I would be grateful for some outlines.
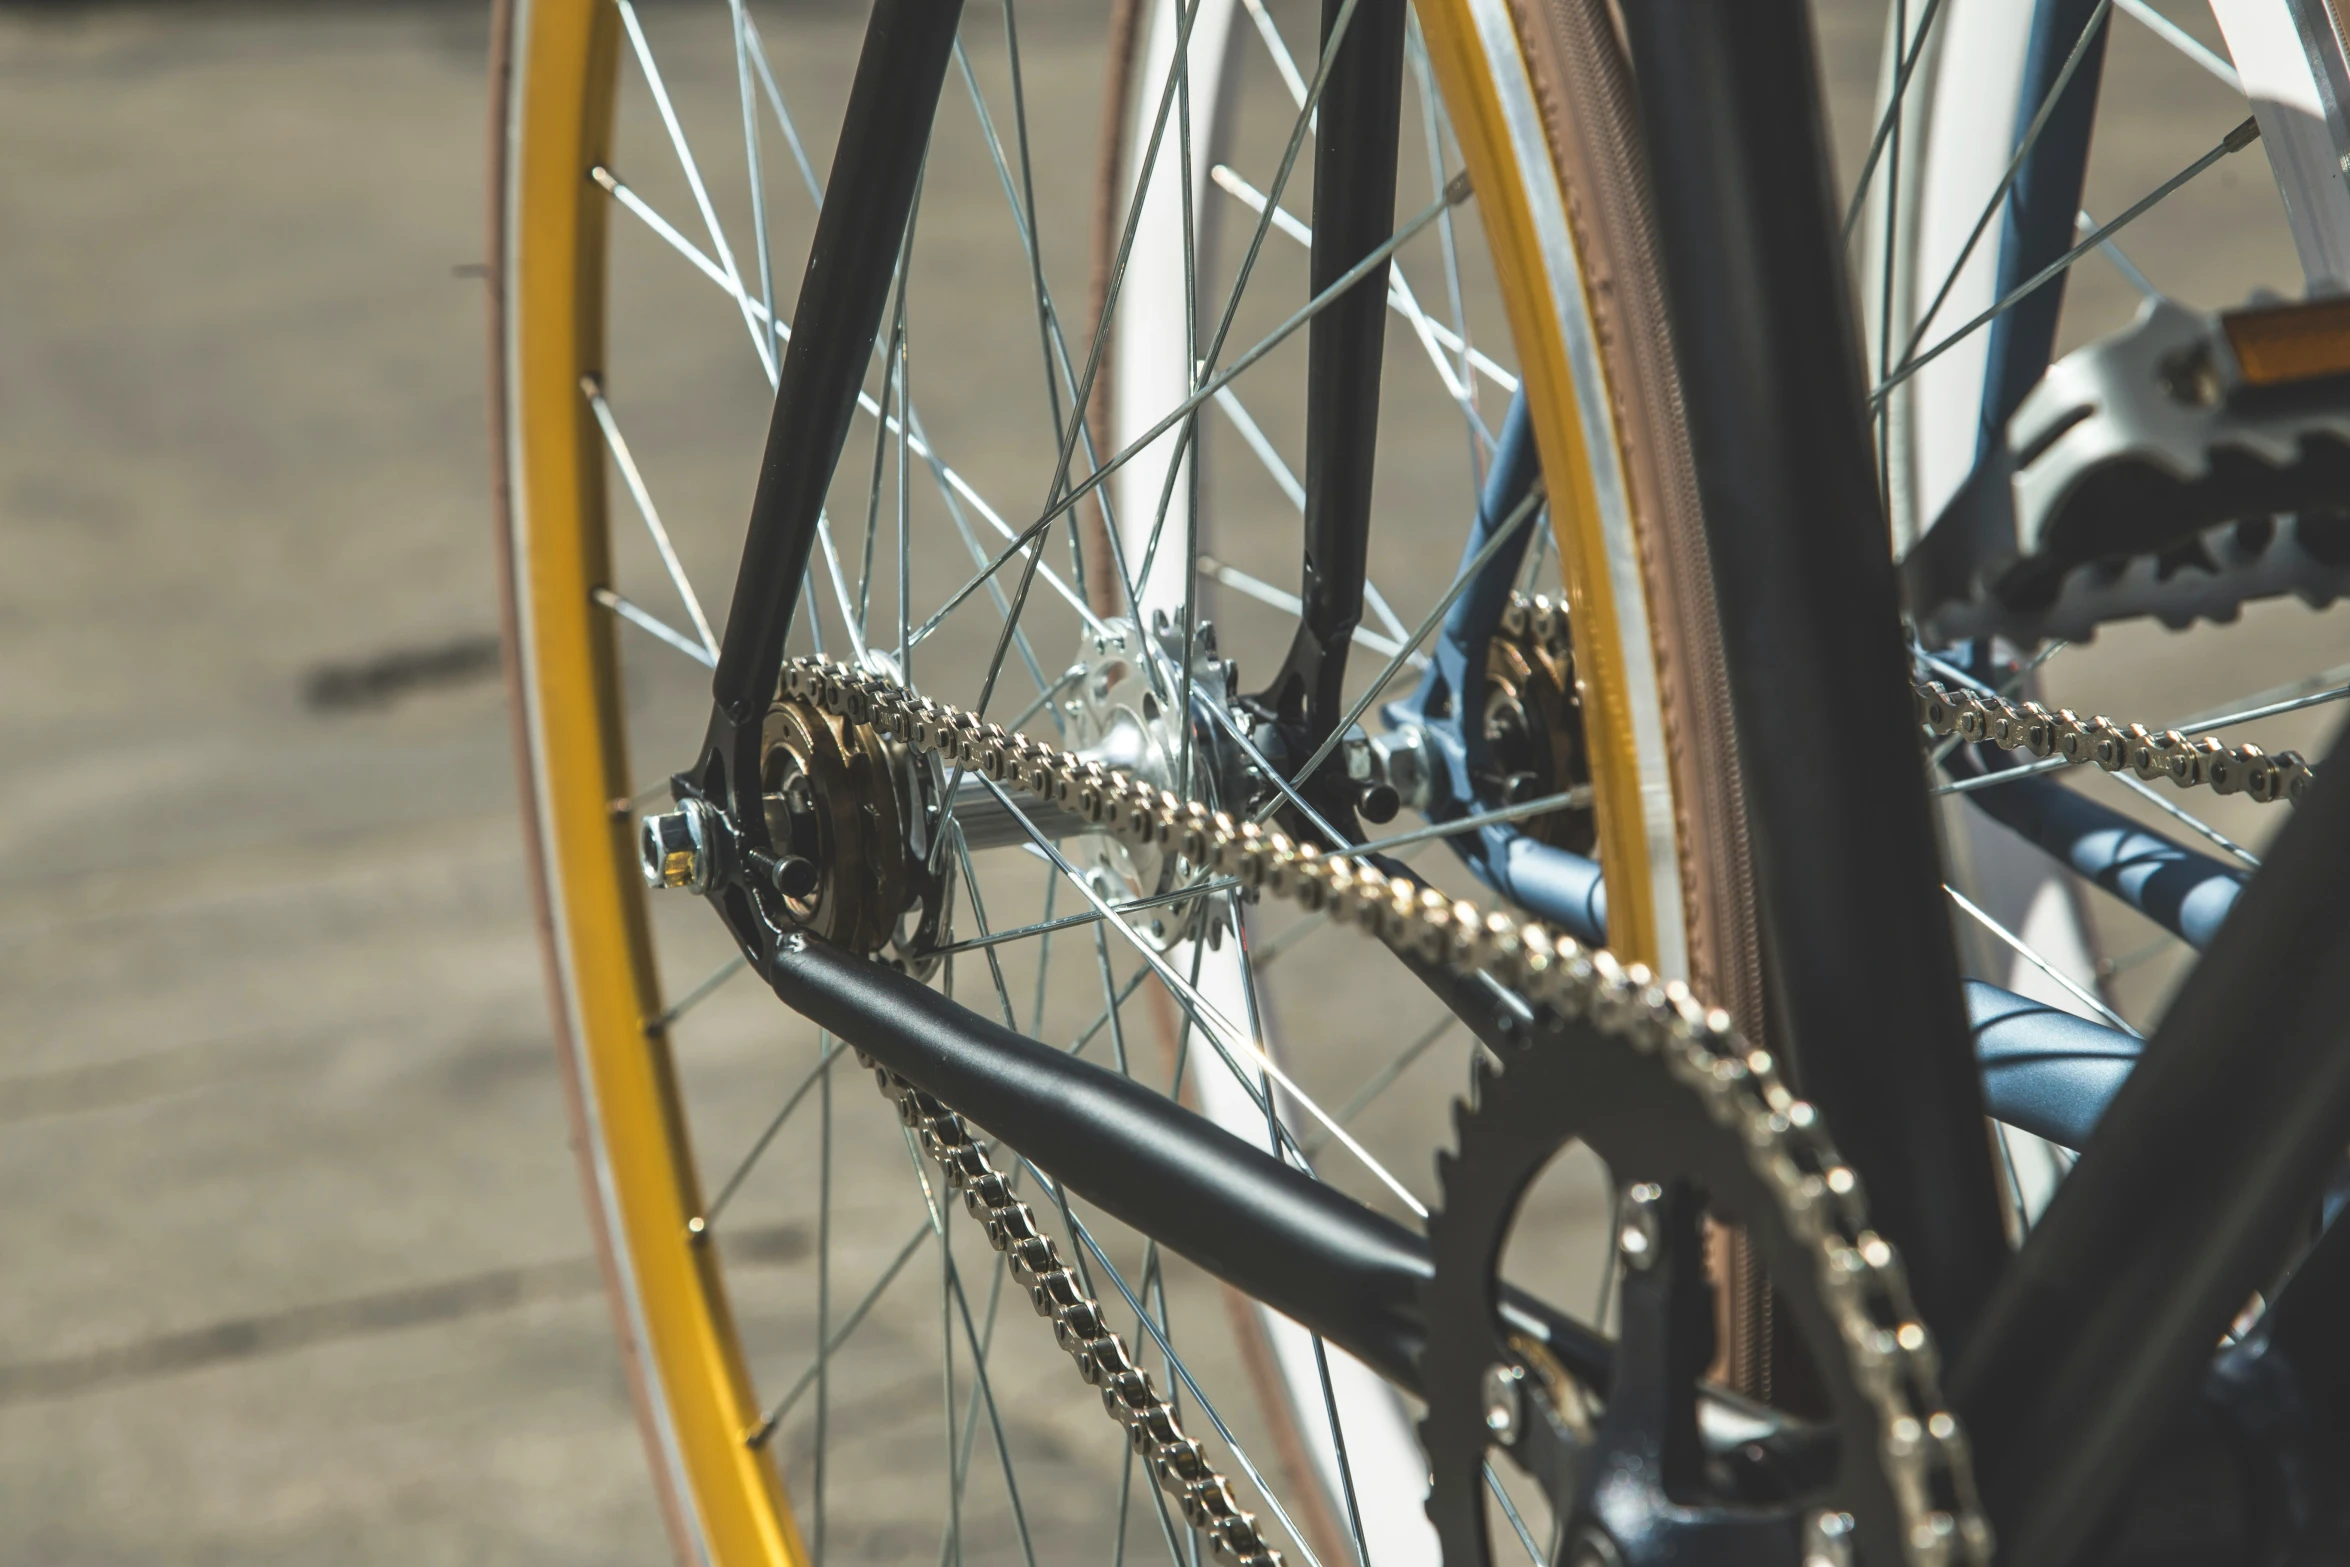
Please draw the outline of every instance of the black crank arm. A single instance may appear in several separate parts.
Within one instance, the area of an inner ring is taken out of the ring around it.
[[[776,943],[765,976],[784,1003],[1000,1138],[1071,1192],[1358,1358],[1405,1391],[1418,1393],[1418,1359],[1426,1335],[1419,1291],[1433,1271],[1426,1239],[1141,1084],[991,1022],[907,976],[807,935],[791,935]],[[1516,1291],[1505,1291],[1502,1311],[1512,1330],[1539,1339],[1570,1373],[1603,1391],[1612,1378],[1613,1344],[1593,1330]]]

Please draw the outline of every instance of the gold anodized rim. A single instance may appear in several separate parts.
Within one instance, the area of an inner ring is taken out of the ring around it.
[[[592,1206],[606,1236],[622,1325],[681,1556],[731,1566],[806,1563],[806,1553],[774,1465],[745,1439],[760,1418],[715,1257],[687,1229],[702,1204],[665,1038],[645,1026],[663,1013],[627,815],[612,806],[630,793],[612,622],[590,597],[608,578],[604,455],[581,384],[602,373],[607,205],[587,175],[608,153],[616,91],[620,21],[604,0],[512,0],[501,247],[502,362],[519,702],[563,1042],[572,1057],[582,1133],[595,1144]],[[1644,602],[1608,529],[1607,488],[1621,467],[1603,407],[1595,425],[1561,311],[1563,277],[1584,310],[1573,254],[1557,257],[1557,173],[1513,134],[1507,96],[1532,113],[1523,63],[1498,0],[1416,0],[1422,28],[1476,193],[1535,426],[1575,631],[1613,949],[1626,957],[1673,968],[1683,956],[1669,793],[1657,811],[1662,738],[1636,697],[1655,688]]]
[[[691,1238],[702,1200],[664,1036],[646,1026],[663,1012],[627,814],[611,803],[630,794],[612,623],[590,597],[608,578],[604,457],[581,382],[602,372],[607,208],[587,174],[607,156],[616,94],[619,24],[615,8],[598,0],[517,0],[512,22],[504,258],[510,511],[523,710],[562,1025],[573,1060],[585,1132],[600,1148],[593,1202],[606,1235],[657,1468],[665,1474],[680,1551],[718,1563],[804,1564],[807,1555],[772,1462],[746,1440],[760,1418],[714,1254]]]

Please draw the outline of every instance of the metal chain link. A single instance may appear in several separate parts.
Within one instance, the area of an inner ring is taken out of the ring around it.
[[[2256,745],[2229,747],[2207,737],[2193,740],[2175,728],[2155,734],[2142,724],[2124,725],[2104,716],[2083,719],[2068,709],[2051,711],[2035,702],[2011,703],[1997,696],[1964,690],[1953,692],[1937,681],[1914,684],[1919,720],[1936,735],[2028,752],[2038,758],[2059,757],[2072,766],[2094,764],[2106,772],[2130,771],[2143,780],[2167,779],[2181,788],[2207,787],[2220,795],[2244,794],[2261,803],[2301,802],[2315,778],[2315,768],[2294,750],[2268,754]]]
[[[992,1164],[961,1115],[859,1052],[859,1062],[874,1070],[883,1092],[894,1101],[901,1122],[913,1130],[988,1239],[1029,1293],[1035,1312],[1051,1319],[1057,1343],[1073,1357],[1084,1380],[1100,1390],[1105,1410],[1126,1427],[1133,1451],[1147,1463],[1159,1487],[1178,1502],[1185,1520],[1208,1539],[1215,1553],[1243,1567],[1279,1567],[1282,1555],[1266,1543],[1253,1515],[1239,1506],[1228,1481],[1215,1470],[1200,1443],[1185,1435],[1172,1404],[1159,1396],[1149,1372],[1136,1365],[1120,1336],[1108,1328],[1099,1303],[1060,1258],[1055,1241],[1039,1227],[1032,1209],[1013,1194],[1009,1181]]]
[[[1790,1233],[1813,1250],[1815,1283],[1877,1416],[1872,1448],[1884,1461],[1913,1567],[1989,1562],[1990,1532],[1977,1500],[1965,1437],[1940,1396],[1938,1358],[1891,1245],[1869,1228],[1857,1177],[1835,1154],[1813,1108],[1787,1089],[1770,1054],[1742,1043],[1725,1012],[1704,1006],[1686,987],[1549,930],[1384,872],[1363,858],[1319,849],[990,724],[974,714],[909,692],[886,676],[801,658],[785,665],[782,692],[997,783],[1061,807],[1130,846],[1174,850],[1194,868],[1370,931],[1398,950],[1504,985],[1556,1019],[1586,1019],[1635,1050],[1663,1055],[1675,1077],[1701,1097],[1713,1121],[1741,1138],[1752,1166],[1777,1195]],[[1100,1330],[1100,1313],[1005,1186],[976,1154],[960,1118],[918,1090],[899,1086],[900,1114],[914,1116],[950,1175],[968,1168],[966,1201],[988,1217],[990,1239],[1031,1281],[1032,1297],[1141,1449],[1147,1440],[1161,1484],[1200,1499],[1211,1541],[1251,1562],[1277,1559],[1122,1348]]]

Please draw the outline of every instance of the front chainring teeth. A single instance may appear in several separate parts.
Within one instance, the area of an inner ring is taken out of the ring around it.
[[[1436,1259],[1423,1364],[1436,1515],[1451,1567],[1484,1567],[1480,1475],[1491,1436],[1476,1405],[1479,1380],[1506,1348],[1492,1316],[1494,1266],[1519,1193],[1571,1135],[1611,1145],[1629,1134],[1623,1117],[1579,1129],[1561,1117],[1591,1113],[1594,1083],[1635,1093],[1667,1148],[1694,1149],[1735,1217],[1759,1232],[1814,1357],[1842,1391],[1844,1472],[1854,1494],[1789,1526],[1832,1562],[1859,1541],[1872,1567],[1898,1559],[1916,1567],[1982,1567],[1990,1552],[1962,1434],[1940,1400],[1937,1361],[1891,1246],[1870,1229],[1858,1179],[1834,1154],[1814,1109],[1787,1089],[1770,1054],[1742,1043],[1728,1018],[1682,985],[1550,930],[1448,895],[1341,852],[1325,853],[1089,759],[1029,742],[872,676],[802,660],[787,668],[783,687],[839,719],[860,710],[876,732],[934,761],[948,756],[1071,810],[1127,850],[1173,851],[1194,866],[1369,931],[1402,952],[1502,986],[1530,1004],[1537,1024],[1506,1037],[1503,1067],[1479,1069],[1477,1105],[1456,1107],[1457,1148],[1437,1159],[1446,1201],[1429,1224]],[[1054,1249],[953,1111],[886,1072],[881,1082],[1070,1353],[1195,1526],[1238,1562],[1278,1560],[1203,1461]],[[2031,713],[1972,708],[1938,689],[1922,693],[1988,736],[2048,736]]]
[[[1915,1316],[1894,1249],[1868,1229],[1859,1182],[1835,1155],[1810,1107],[1787,1091],[1768,1055],[1742,1046],[1724,1020],[1679,989],[1609,962],[1593,962],[1582,1011],[1598,1029],[1552,1026],[1506,1041],[1500,1065],[1479,1068],[1475,1102],[1455,1105],[1456,1147],[1437,1158],[1443,1200],[1429,1227],[1436,1272],[1424,1291],[1428,1337],[1421,1370],[1429,1411],[1423,1427],[1435,1480],[1429,1506],[1450,1567],[1488,1567],[1484,1466],[1501,1430],[1524,1429],[1493,1409],[1493,1373],[1533,1358],[1507,1340],[1493,1314],[1499,1260],[1522,1193],[1581,1126],[1618,1153],[1618,1180],[1713,1181],[1717,1200],[1738,1196],[1737,1219],[1765,1241],[1792,1312],[1837,1393],[1843,1457],[1837,1485],[1783,1503],[1791,1522],[1818,1536],[1861,1546],[1863,1561],[1901,1559],[1918,1567],[1988,1561],[1989,1533],[1975,1504],[1964,1437],[1942,1404],[1932,1340]],[[1625,1147],[1711,1147],[1697,1168],[1667,1175],[1650,1154],[1636,1171],[1620,1162]],[[1588,1494],[1551,1497],[1562,1525],[1605,1529]],[[1647,1542],[1594,1541],[1595,1554],[1637,1562],[1671,1546],[1660,1533]],[[1595,1443],[1622,1439],[1602,1415],[1577,1472],[1601,1473],[1608,1455]],[[1552,1366],[1512,1382],[1531,1399],[1551,1400]],[[1662,1531],[1694,1512],[1679,1496],[1651,1522]],[[1564,1411],[1557,1426],[1573,1431],[1576,1411]]]

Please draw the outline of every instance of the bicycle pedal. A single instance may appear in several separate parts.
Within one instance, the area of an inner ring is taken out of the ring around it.
[[[2335,298],[2204,314],[2160,298],[2148,300],[2128,328],[2059,360],[2026,398],[1995,445],[1902,565],[1905,587],[1924,635],[1943,643],[1996,634],[2026,645],[2050,637],[2083,640],[2105,621],[2151,615],[2177,628],[2199,619],[2232,620],[2244,602],[2291,593],[2322,606],[2350,586],[2350,300]]]

